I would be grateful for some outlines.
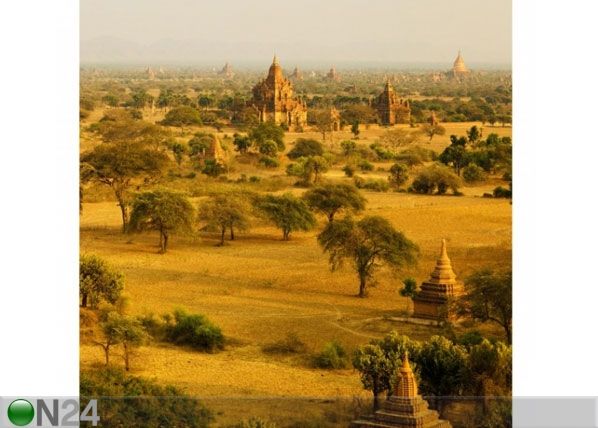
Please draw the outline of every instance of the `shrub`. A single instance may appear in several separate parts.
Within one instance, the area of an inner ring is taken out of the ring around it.
[[[348,178],[349,177],[353,177],[355,172],[355,168],[353,166],[346,164],[342,169],[342,170]]]
[[[373,171],[374,167],[368,160],[364,159],[363,159],[359,161],[357,165],[361,171],[365,172],[368,171]]]
[[[348,368],[350,364],[350,361],[347,353],[343,346],[337,341],[325,343],[323,350],[318,354],[314,356],[313,363],[315,367],[325,369],[341,369]]]
[[[349,156],[355,152],[356,148],[356,143],[353,141],[349,140],[345,140],[340,143],[341,148],[344,156]]]
[[[497,186],[493,191],[493,196],[496,198],[511,198],[512,196],[512,191],[509,189],[505,188],[501,186]]]
[[[393,187],[398,188],[404,184],[408,180],[409,176],[408,169],[407,165],[403,163],[396,163],[390,167],[390,172],[389,181]]]
[[[224,337],[220,328],[214,325],[202,315],[198,314],[189,314],[181,310],[174,311],[174,324],[168,326],[166,334],[168,340],[174,343],[188,345],[196,349],[209,352],[213,352],[224,347]]]
[[[484,181],[486,177],[485,171],[480,167],[474,164],[470,164],[463,169],[463,179],[468,183],[472,183]]]
[[[309,139],[299,138],[296,142],[294,148],[286,155],[291,159],[297,159],[301,157],[318,156],[323,156],[324,150],[322,144],[318,141],[313,139]]]
[[[396,155],[392,152],[387,150],[382,146],[378,143],[375,143],[370,145],[370,149],[375,153],[379,161],[380,160],[388,160],[392,159]]]
[[[257,183],[261,181],[261,177],[257,176],[250,176],[249,178],[249,182],[253,183]]]
[[[237,424],[231,426],[231,428],[276,428],[276,424],[264,420],[260,418],[253,417],[242,421]]]
[[[222,174],[226,172],[226,167],[217,161],[213,159],[206,159],[203,167],[201,172],[206,175],[213,177],[217,177]]]
[[[433,150],[427,149],[419,146],[415,146],[404,150],[395,155],[394,159],[398,162],[404,163],[410,166],[419,165],[425,162],[428,162],[436,159],[437,155]]]
[[[263,156],[259,159],[259,163],[268,168],[276,168],[281,165],[280,164],[279,160],[273,157],[266,156]]]
[[[296,332],[289,332],[285,338],[281,340],[264,346],[262,349],[263,352],[271,354],[295,354],[302,353],[306,352],[307,347],[303,341],[301,341]]]
[[[411,187],[412,191],[422,194],[431,194],[435,192],[438,194],[445,194],[449,187],[453,192],[453,194],[458,194],[458,189],[461,184],[461,179],[446,167],[438,165],[433,165],[422,170],[416,177],[413,182]]]
[[[368,179],[366,180],[361,177],[355,176],[354,179],[354,183],[356,187],[362,189],[366,189],[379,192],[387,192],[390,187],[389,183],[385,180],[379,179]]]
[[[124,370],[112,368],[81,371],[80,385],[81,409],[85,408],[90,398],[107,397],[123,397],[117,398],[100,399],[99,406],[102,410],[101,417],[101,427],[191,427],[204,428],[208,427],[213,419],[212,414],[201,401],[184,395],[183,392],[172,386],[161,386],[147,379],[127,375]]]

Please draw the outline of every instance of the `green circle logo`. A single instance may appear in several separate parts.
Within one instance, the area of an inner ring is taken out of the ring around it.
[[[29,401],[22,399],[17,399],[12,402],[9,406],[7,412],[9,420],[16,426],[24,426],[28,424],[33,420],[34,416],[34,410],[33,406]]]

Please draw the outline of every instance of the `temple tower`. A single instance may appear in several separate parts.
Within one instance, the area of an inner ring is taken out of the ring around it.
[[[448,318],[454,318],[454,314],[450,313],[448,305],[450,299],[457,297],[463,293],[463,284],[457,280],[450,260],[447,254],[445,239],[442,239],[440,255],[437,260],[435,268],[428,280],[422,283],[421,287],[417,294],[413,297],[414,309],[413,317],[440,320]]]
[[[393,125],[397,123],[409,123],[411,113],[409,103],[407,100],[399,99],[396,94],[388,78],[382,93],[377,98],[374,103],[374,106],[378,112],[382,124],[387,125]]]
[[[248,104],[256,109],[260,122],[273,121],[279,124],[284,125],[290,130],[300,130],[307,124],[307,107],[305,101],[293,96],[293,87],[291,81],[284,77],[282,69],[275,54],[267,76],[267,77],[253,87],[253,98]]]
[[[457,57],[454,62],[452,71],[453,77],[457,78],[466,77],[470,74],[469,70],[466,66],[460,50]]]
[[[352,422],[350,428],[453,428],[449,421],[439,419],[438,412],[428,409],[428,404],[418,393],[418,389],[416,379],[410,366],[407,353],[405,353],[403,357],[402,365],[399,371],[395,389],[392,396],[385,401],[381,409],[377,411],[373,414]]]

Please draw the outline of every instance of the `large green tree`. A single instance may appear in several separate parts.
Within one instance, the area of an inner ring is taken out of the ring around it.
[[[466,294],[460,299],[459,312],[472,318],[483,322],[490,321],[495,323],[503,328],[507,342],[510,344],[512,335],[512,273],[510,270],[500,271],[495,271],[488,268],[484,268],[474,273],[466,279]]]
[[[286,193],[280,196],[274,195],[267,195],[259,199],[257,203],[257,207],[265,217],[275,224],[283,233],[283,240],[289,240],[290,233],[297,230],[302,230],[306,231],[311,229],[315,226],[316,222],[314,217],[306,203],[290,193]]]
[[[178,193],[167,191],[153,191],[139,194],[133,202],[133,207],[129,227],[129,231],[138,232],[145,230],[157,230],[160,235],[160,239],[159,243],[161,252],[166,253],[170,235],[176,233],[187,233],[193,230],[194,210],[191,204],[185,196]]]
[[[284,129],[272,121],[267,121],[259,124],[250,129],[248,135],[253,145],[257,147],[258,149],[269,141],[273,141],[276,145],[278,151],[282,151],[285,149],[284,138]]]
[[[384,352],[378,344],[369,344],[359,348],[355,353],[353,359],[353,365],[360,373],[362,383],[365,389],[372,391],[374,400],[373,405],[374,411],[378,410],[380,406],[380,400],[379,396],[388,389],[392,379],[396,365]]]
[[[309,207],[313,210],[324,214],[330,222],[334,220],[334,216],[340,211],[346,211],[352,213],[358,213],[365,209],[366,200],[361,194],[357,188],[348,184],[330,184],[316,187],[307,191],[303,196]]]
[[[80,302],[82,307],[87,307],[89,305],[95,309],[100,301],[105,301],[114,304],[118,299],[124,286],[124,280],[122,275],[111,267],[102,259],[94,255],[86,255],[84,254],[80,256],[79,272],[80,288]]]
[[[350,260],[359,279],[359,297],[366,297],[368,280],[372,279],[376,270],[383,265],[396,269],[415,263],[418,250],[416,245],[401,232],[397,230],[385,219],[379,216],[368,216],[357,222],[350,218],[329,222],[325,228],[318,236],[318,242],[329,255],[330,266],[333,271],[342,265],[345,260]]]
[[[168,161],[168,156],[163,152],[146,146],[139,142],[128,143],[124,142],[99,144],[89,152],[83,154],[81,161],[91,166],[94,170],[93,179],[112,188],[121,211],[123,233],[127,228],[129,217],[130,191],[133,186],[138,186],[156,179],[161,175]]]
[[[198,110],[190,106],[182,105],[174,108],[167,113],[164,118],[160,123],[164,125],[180,127],[182,132],[185,126],[202,125],[202,121],[200,113]]]

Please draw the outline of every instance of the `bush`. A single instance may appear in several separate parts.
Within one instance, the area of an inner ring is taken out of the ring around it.
[[[368,160],[364,159],[363,159],[359,161],[357,165],[362,172],[371,171],[373,171],[374,167]]]
[[[368,179],[366,180],[358,176],[354,176],[354,183],[356,187],[362,189],[366,189],[379,192],[387,192],[390,187],[389,183],[385,180],[379,179]]]
[[[307,348],[304,342],[303,343],[295,332],[289,332],[285,338],[279,341],[264,346],[262,349],[263,352],[271,354],[295,354],[307,352],[306,351]]]
[[[461,179],[446,167],[438,165],[433,165],[422,170],[416,177],[411,186],[411,190],[417,193],[424,194],[431,194],[435,192],[440,195],[445,194],[449,187],[453,192],[454,195],[459,194],[458,189],[461,184]]]
[[[201,401],[184,395],[183,392],[172,386],[161,386],[147,379],[127,375],[122,369],[108,368],[81,372],[80,385],[81,409],[85,408],[89,399],[96,398],[100,400],[99,407],[101,411],[101,426],[106,427],[192,427],[203,428],[208,427],[213,419],[212,414]]]
[[[276,424],[264,420],[260,418],[253,417],[243,421],[237,424],[231,426],[231,428],[276,428]]]
[[[224,344],[224,337],[220,328],[214,325],[202,315],[198,314],[188,314],[182,310],[174,311],[174,324],[167,327],[166,335],[168,340],[174,343],[188,345],[196,349],[209,352],[213,352],[223,348]]]
[[[350,364],[350,361],[347,353],[343,346],[338,342],[334,341],[325,344],[323,349],[318,355],[314,356],[313,363],[315,367],[325,369],[341,369],[348,368]]]
[[[323,156],[324,150],[322,144],[318,141],[313,139],[309,139],[299,138],[296,142],[294,148],[286,155],[291,159],[297,159],[301,157],[319,156]]]
[[[419,146],[415,146],[404,150],[395,155],[394,159],[398,162],[404,163],[410,166],[419,165],[436,159],[437,155],[433,150],[427,149]]]
[[[470,164],[463,169],[463,179],[468,183],[472,183],[484,181],[486,177],[485,171],[480,167],[474,164]]]
[[[249,182],[252,183],[257,183],[261,181],[261,177],[257,176],[250,176],[249,178]]]
[[[403,163],[396,163],[391,166],[390,171],[389,181],[393,187],[398,188],[402,186],[408,180],[409,176],[409,171],[407,165]]]
[[[512,196],[512,191],[509,189],[505,188],[501,186],[497,186],[493,191],[493,196],[496,198],[511,198]]]
[[[259,163],[264,166],[268,168],[276,168],[280,166],[280,164],[279,160],[273,157],[266,156],[262,156],[259,160]]]
[[[355,168],[353,166],[346,164],[342,169],[342,170],[348,178],[349,177],[353,177],[355,172]]]
[[[341,148],[344,156],[349,156],[355,152],[356,150],[356,143],[353,141],[349,140],[345,140],[340,143]]]

